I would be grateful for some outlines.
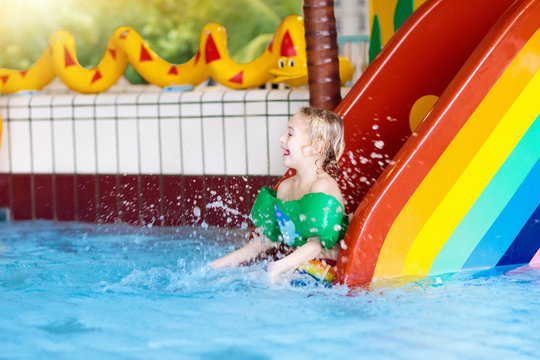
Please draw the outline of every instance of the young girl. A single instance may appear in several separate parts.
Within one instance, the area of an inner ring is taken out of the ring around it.
[[[278,246],[280,242],[294,249],[289,255],[277,261],[269,263],[267,270],[272,282],[277,281],[281,276],[290,274],[299,266],[313,259],[322,259],[337,260],[339,249],[339,242],[343,237],[347,224],[344,208],[344,200],[335,179],[341,174],[337,162],[344,151],[343,126],[341,118],[335,113],[310,107],[303,107],[289,120],[286,133],[280,138],[284,166],[296,170],[296,174],[281,182],[276,192],[269,188],[263,186],[256,200],[250,215],[251,220],[257,228],[258,236],[241,248],[210,263],[213,268],[237,266],[254,259],[269,250]]]

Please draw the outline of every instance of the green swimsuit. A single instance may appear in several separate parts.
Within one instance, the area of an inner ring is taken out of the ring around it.
[[[262,234],[274,242],[282,242],[290,246],[296,247],[304,245],[310,237],[318,236],[324,248],[331,249],[337,242],[343,238],[348,224],[343,208],[335,197],[322,193],[314,193],[306,194],[300,200],[283,201],[276,198],[276,191],[264,186],[256,199],[249,217],[255,226],[261,230]]]

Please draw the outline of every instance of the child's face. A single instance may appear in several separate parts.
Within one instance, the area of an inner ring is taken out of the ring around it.
[[[287,167],[296,169],[302,162],[311,157],[311,153],[307,147],[311,145],[309,137],[308,127],[303,115],[299,114],[295,114],[289,121],[286,131],[280,138],[281,148],[283,151],[283,164]]]

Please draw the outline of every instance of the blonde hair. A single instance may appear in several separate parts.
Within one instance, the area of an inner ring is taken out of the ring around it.
[[[344,136],[344,126],[341,117],[333,112],[312,107],[303,107],[299,109],[298,113],[304,116],[309,129],[309,135],[311,143],[319,139],[323,141],[323,148],[321,153],[321,157],[323,161],[321,169],[334,178],[341,176],[341,170],[338,165],[338,161],[342,155],[345,147]]]

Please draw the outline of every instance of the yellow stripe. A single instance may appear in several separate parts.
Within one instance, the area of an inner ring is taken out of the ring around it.
[[[374,278],[398,276],[402,275],[409,250],[423,227],[444,198],[456,182],[482,145],[528,83],[533,75],[530,64],[538,61],[538,54],[533,54],[540,44],[540,32],[537,31],[495,84],[425,178],[395,220],[382,247],[374,273]],[[407,275],[412,271],[411,265],[407,265]],[[459,222],[465,214],[459,214]],[[415,274],[422,269],[415,269]]]
[[[471,162],[465,171],[426,223],[416,238],[408,254],[403,271],[403,275],[427,276],[435,258],[448,239],[501,166],[538,115],[540,111],[540,103],[538,97],[540,93],[540,72],[537,72],[533,79],[503,118],[490,137]]]

